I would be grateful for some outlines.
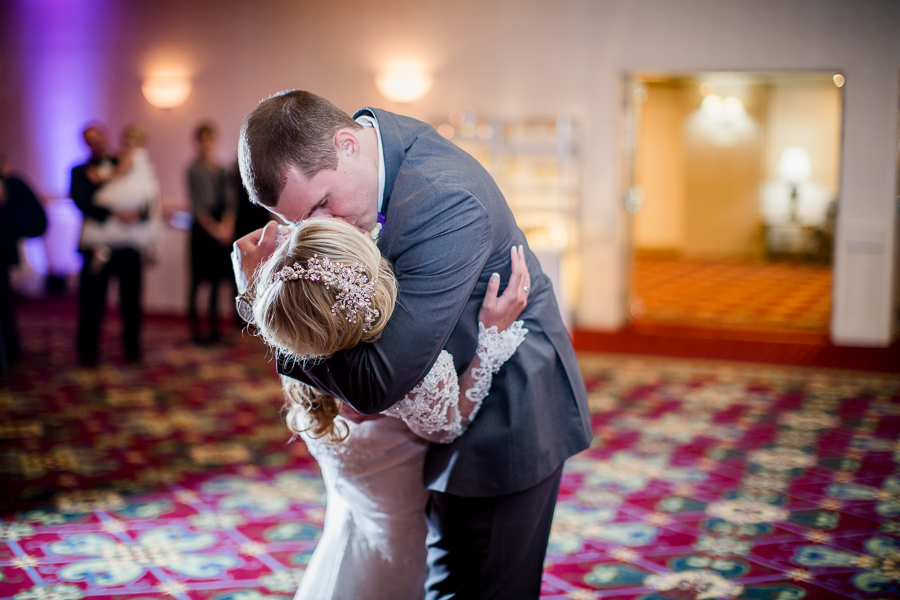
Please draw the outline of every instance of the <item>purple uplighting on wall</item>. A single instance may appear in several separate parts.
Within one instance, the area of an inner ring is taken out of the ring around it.
[[[79,134],[88,121],[104,117],[106,113],[106,77],[108,72],[109,42],[115,22],[110,13],[115,4],[114,0],[19,0],[12,11],[22,59],[23,92],[26,129],[32,141],[38,171],[31,174],[45,193],[54,196],[67,196],[71,167],[81,161],[87,152]]]

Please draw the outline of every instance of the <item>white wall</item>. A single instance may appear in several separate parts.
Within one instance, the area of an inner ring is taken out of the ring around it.
[[[136,0],[127,4],[103,0],[71,0],[71,4],[103,5],[101,25],[78,21],[78,10],[67,25],[23,27],[23,15],[40,22],[43,10],[62,11],[59,1],[4,3],[6,29],[0,69],[0,147],[12,156],[13,166],[31,174],[40,191],[51,196],[65,192],[56,175],[66,165],[49,168],[35,141],[35,126],[48,118],[25,92],[34,85],[24,70],[83,54],[99,66],[98,97],[82,97],[84,118],[100,117],[117,130],[134,118],[145,123],[168,203],[185,204],[183,171],[190,158],[189,133],[198,119],[212,117],[221,124],[223,145],[234,147],[241,118],[260,98],[283,88],[304,87],[325,96],[348,111],[369,103],[430,120],[464,105],[488,115],[572,114],[581,125],[584,177],[582,279],[577,321],[583,327],[616,327],[622,324],[628,225],[621,207],[620,109],[622,76],[631,71],[692,72],[707,70],[836,70],[846,75],[843,166],[835,277],[833,336],[839,342],[876,345],[888,343],[891,329],[891,282],[897,270],[893,260],[897,139],[898,73],[900,69],[900,3],[889,0],[657,0],[420,0],[323,2],[311,0],[184,2],[180,0]],[[406,107],[380,99],[374,85],[374,72],[384,61],[405,56],[421,57],[433,72],[435,84],[425,99]],[[184,67],[192,76],[195,89],[185,105],[167,112],[152,108],[141,98],[139,80],[158,66]],[[78,89],[70,77],[52,97],[64,100]],[[97,33],[86,40],[70,34],[82,27],[94,27]],[[77,148],[55,161],[70,164],[79,159]],[[78,139],[77,125],[59,139]]]

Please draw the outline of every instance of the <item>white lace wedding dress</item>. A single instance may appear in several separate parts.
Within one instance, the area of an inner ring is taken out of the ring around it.
[[[376,419],[357,424],[338,417],[349,429],[349,436],[341,443],[329,443],[301,434],[320,466],[328,495],[324,530],[293,600],[417,600],[423,597],[426,572],[426,526],[424,513],[429,494],[422,482],[424,459],[430,442],[449,443],[462,434],[477,412],[490,387],[492,377],[516,350],[527,332],[520,320],[502,332],[479,325],[477,356],[481,359],[480,367],[472,369],[473,384],[462,391],[474,407],[466,415],[459,405],[460,388],[451,354],[443,350],[430,372],[404,399],[383,413],[391,418]]]

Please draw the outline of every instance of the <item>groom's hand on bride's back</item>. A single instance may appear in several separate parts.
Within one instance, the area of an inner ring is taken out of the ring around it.
[[[252,286],[257,267],[270,257],[277,247],[277,240],[278,224],[273,219],[263,228],[252,232],[239,239],[234,243],[231,257],[239,295],[243,293]]]

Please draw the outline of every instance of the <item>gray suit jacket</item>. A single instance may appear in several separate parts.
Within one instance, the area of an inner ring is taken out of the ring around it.
[[[379,244],[382,254],[392,262],[400,286],[397,307],[380,339],[337,354],[318,364],[291,364],[279,359],[278,370],[344,400],[364,415],[379,412],[396,403],[424,377],[443,348],[452,354],[459,373],[474,357],[477,337],[477,316],[492,272],[500,272],[502,292],[511,274],[509,251],[513,245],[525,244],[527,265],[533,282],[526,311],[520,316],[529,332],[519,349],[494,377],[492,387],[476,419],[459,439],[448,445],[432,444],[426,460],[424,479],[428,488],[468,497],[498,496],[525,490],[546,478],[567,458],[589,446],[591,435],[585,388],[549,279],[544,275],[494,181],[476,160],[448,141],[427,124],[378,109],[362,109],[378,119],[385,162],[385,223]]]

